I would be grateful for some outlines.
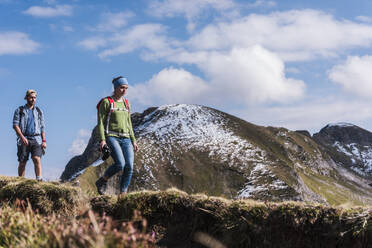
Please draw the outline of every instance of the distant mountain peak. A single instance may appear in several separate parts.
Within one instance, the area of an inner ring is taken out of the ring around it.
[[[327,124],[325,128],[330,127],[342,127],[340,128],[345,127],[358,127],[355,125],[350,123],[344,122],[339,122],[337,123],[329,123],[328,126]]]
[[[352,124],[341,122],[343,123],[329,124],[313,136],[316,141],[328,149],[329,153],[336,163],[350,169],[359,175],[369,179],[372,178],[372,133],[362,128]]]

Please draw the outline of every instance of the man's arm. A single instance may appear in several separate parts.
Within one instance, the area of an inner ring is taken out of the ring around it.
[[[14,112],[13,121],[13,128],[21,140],[22,144],[27,146],[28,145],[28,141],[27,138],[25,138],[21,131],[20,126],[19,128],[21,114],[20,113],[20,108],[19,108]]]
[[[20,138],[22,142],[22,144],[26,146],[28,145],[28,141],[27,138],[25,138],[21,131],[20,127],[17,125],[13,125],[13,127],[16,133]]]
[[[45,149],[46,149],[47,145],[46,144],[45,129],[45,127],[44,114],[42,110],[40,110],[41,114],[40,123],[40,129],[42,141],[42,148]]]

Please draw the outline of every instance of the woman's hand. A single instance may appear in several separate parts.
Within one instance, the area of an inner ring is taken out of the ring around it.
[[[138,147],[137,143],[135,142],[133,145],[135,153],[136,152],[137,152],[139,148]]]
[[[104,140],[103,139],[100,143],[100,148],[101,152],[103,148],[106,144],[106,141]]]

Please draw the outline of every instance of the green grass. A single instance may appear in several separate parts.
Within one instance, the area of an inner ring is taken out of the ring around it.
[[[307,186],[314,192],[323,197],[330,205],[335,206],[343,205],[356,206],[361,206],[368,205],[372,204],[370,198],[357,197],[362,194],[354,186],[335,180],[330,177],[324,176],[317,174],[313,173],[309,170],[307,170],[306,173],[300,171],[298,172],[301,177],[304,181]]]

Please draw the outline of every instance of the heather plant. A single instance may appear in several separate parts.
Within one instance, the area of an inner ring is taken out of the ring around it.
[[[27,204],[23,201],[17,201],[16,206],[12,207],[8,205],[3,206],[0,210],[0,247],[54,247],[58,248],[93,247],[154,247],[154,237],[146,232],[147,222],[139,215],[134,216],[133,221],[123,222],[113,221],[110,217],[104,216],[96,216],[91,210],[87,210],[84,214],[75,218],[70,218],[54,213],[48,216],[39,214],[32,210],[31,205]]]

